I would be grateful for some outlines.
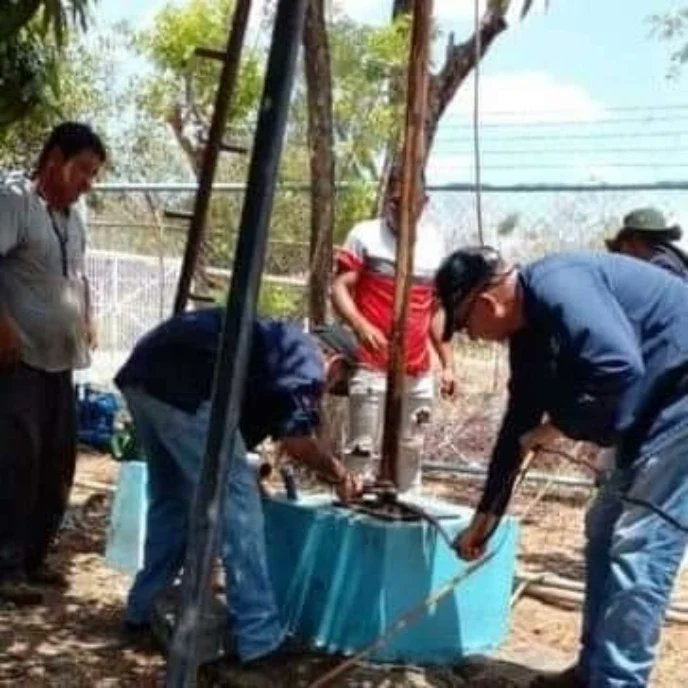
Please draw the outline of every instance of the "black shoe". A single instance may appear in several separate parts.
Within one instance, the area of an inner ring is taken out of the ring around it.
[[[283,663],[292,660],[297,657],[303,657],[304,653],[308,652],[307,648],[293,637],[289,635],[285,639],[277,648],[265,654],[253,659],[241,663],[242,667],[248,669],[258,669]]]
[[[534,678],[530,685],[530,688],[586,688],[586,684],[580,676],[577,667],[574,666],[562,672],[550,673],[544,673]]]
[[[19,607],[41,605],[45,599],[42,592],[30,584],[23,578],[18,577],[0,580],[0,600],[11,603]]]
[[[27,582],[37,585],[41,585],[65,589],[69,588],[69,583],[66,576],[59,571],[45,564],[27,572]]]
[[[152,636],[152,628],[150,622],[137,622],[126,620],[122,623],[121,630],[121,637],[127,642],[131,644],[138,644],[144,641],[148,641]]]

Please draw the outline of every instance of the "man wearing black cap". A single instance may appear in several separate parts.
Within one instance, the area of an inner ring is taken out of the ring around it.
[[[668,225],[663,214],[655,208],[648,207],[634,209],[623,218],[623,225],[615,237],[605,241],[608,251],[629,255],[649,262],[670,272],[684,279],[688,279],[688,257],[675,243],[682,237],[682,230],[678,224]]]
[[[279,655],[286,634],[279,618],[267,569],[261,505],[255,472],[247,465],[246,452],[269,436],[280,441],[284,452],[319,473],[336,488],[339,498],[346,501],[360,492],[360,484],[316,438],[321,394],[344,381],[356,347],[342,330],[321,327],[313,338],[291,323],[258,319],[254,325],[251,354],[240,421],[240,449],[234,458],[226,486],[226,514],[222,520],[220,552],[229,582],[229,606],[236,652],[242,662],[254,662]],[[142,338],[115,379],[125,397],[147,460],[149,501],[143,569],[138,573],[128,599],[125,628],[131,635],[148,629],[154,599],[171,585],[179,573],[185,552],[188,514],[195,485],[199,477],[210,418],[210,397],[224,310],[209,309],[176,315]]]
[[[639,688],[648,684],[666,606],[688,537],[688,285],[643,262],[619,255],[576,253],[553,255],[519,269],[506,265],[497,252],[484,247],[458,250],[444,262],[436,277],[436,287],[448,315],[445,339],[464,329],[471,338],[509,342],[511,375],[508,404],[493,452],[483,496],[470,527],[456,539],[456,550],[465,560],[481,557],[494,525],[506,507],[523,453],[547,443],[557,434],[616,448],[616,467],[586,517],[586,589],[580,657],[575,667],[562,674],[537,677],[534,687]]]

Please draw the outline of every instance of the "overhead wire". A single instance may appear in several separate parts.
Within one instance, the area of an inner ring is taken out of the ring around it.
[[[599,155],[610,154],[647,153],[676,152],[675,147],[662,147],[658,148],[638,147],[614,148],[532,148],[505,149],[486,149],[481,150],[481,156],[492,155],[529,155],[533,154],[544,155],[581,154]],[[470,152],[468,149],[459,149],[452,147],[449,151],[453,153]]]
[[[603,107],[599,109],[605,112],[628,112],[651,111],[657,111],[661,112],[679,110],[688,110],[688,103],[682,104],[668,104],[652,106],[637,105],[615,106]],[[483,114],[493,116],[505,116],[529,114],[528,111],[513,109],[509,110],[505,109],[485,109]],[[562,114],[573,113],[577,111],[575,108],[555,108],[551,109],[542,109],[537,112],[544,114]]]
[[[492,135],[488,137],[491,142],[498,141],[543,140],[568,140],[572,139],[579,140],[612,139],[619,138],[656,138],[688,136],[688,128],[683,130],[650,132],[644,131],[625,131],[616,133],[612,132],[600,133],[551,133],[529,134]],[[470,142],[470,138],[465,138],[461,136],[446,137],[442,129],[437,138],[443,142],[462,141]]]
[[[683,122],[688,121],[688,115],[684,116],[654,116],[627,118],[623,117],[617,118],[599,118],[595,117],[564,120],[543,119],[507,122],[485,122],[481,123],[481,128],[497,128],[501,129],[512,128],[545,127],[568,126],[592,126],[635,123],[645,124],[657,122]],[[444,128],[469,130],[471,125],[458,122],[445,122]],[[487,118],[487,113],[482,114]]]

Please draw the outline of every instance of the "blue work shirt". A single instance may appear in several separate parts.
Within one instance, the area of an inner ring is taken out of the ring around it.
[[[309,336],[293,323],[268,320],[256,320],[254,327],[245,394],[240,419],[240,429],[247,447],[252,448],[268,436],[279,438],[310,435],[320,424],[319,401],[324,389],[324,366],[322,356]],[[138,387],[157,399],[186,412],[194,413],[200,404],[210,398],[224,310],[217,308],[183,313],[164,322],[141,339],[115,379],[119,388]]]
[[[570,253],[549,256],[520,270],[518,276],[523,296],[526,325],[510,339],[510,377],[508,405],[493,452],[485,490],[478,510],[500,514],[505,510],[519,463],[519,438],[540,424],[547,413],[551,422],[570,438],[617,447],[617,460],[621,466],[660,449],[678,435],[688,431],[688,285],[684,281],[643,261],[617,254]]]

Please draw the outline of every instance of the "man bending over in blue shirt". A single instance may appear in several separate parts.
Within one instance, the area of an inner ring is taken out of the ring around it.
[[[483,496],[470,527],[456,539],[455,548],[464,559],[479,559],[499,517],[505,510],[523,454],[548,443],[558,431],[571,438],[616,448],[616,467],[588,513],[586,523],[586,587],[580,655],[576,666],[561,674],[536,677],[534,687],[639,688],[647,686],[670,593],[688,538],[688,285],[649,264],[621,255],[574,253],[550,256],[519,269],[506,265],[496,251],[484,247],[459,250],[446,259],[435,280],[447,317],[445,340],[464,328],[472,339],[509,342],[511,375],[507,408],[493,452]]]
[[[313,339],[294,325],[276,321],[255,321],[245,396],[240,417],[240,445],[226,483],[226,515],[222,520],[220,552],[229,586],[228,602],[236,650],[242,663],[278,656],[286,636],[278,614],[267,569],[262,511],[255,471],[246,462],[246,449],[251,449],[268,436],[280,441],[285,453],[316,471],[336,487],[339,498],[346,501],[360,493],[360,484],[315,437],[320,420],[320,399],[324,392],[345,379],[356,348],[341,329],[321,328]],[[141,340],[115,379],[126,399],[148,461],[149,497],[144,563],[129,594],[124,625],[130,632],[147,629],[155,597],[173,583],[183,565],[189,511],[195,485],[199,477],[209,423],[211,389],[223,317],[221,309],[209,309],[181,314],[160,325]]]

